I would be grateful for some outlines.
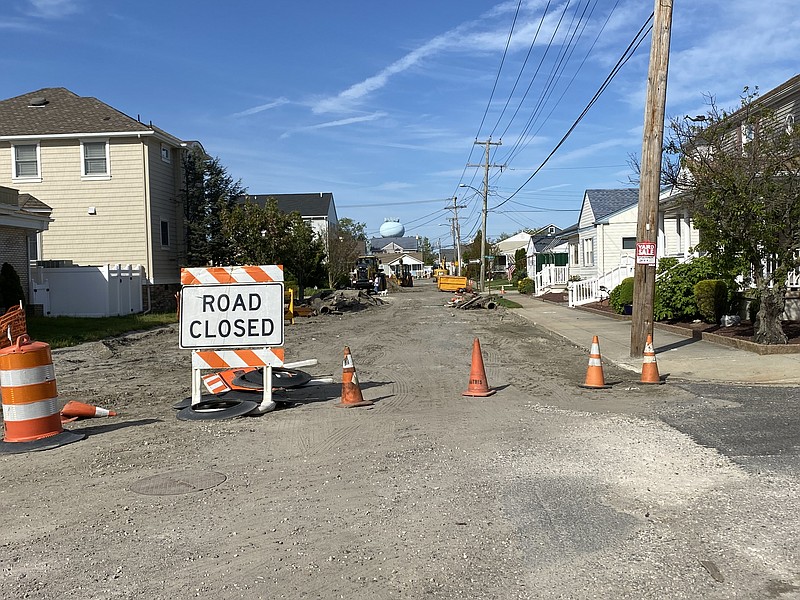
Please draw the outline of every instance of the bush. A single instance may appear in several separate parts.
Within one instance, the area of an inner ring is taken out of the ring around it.
[[[690,261],[677,264],[677,259],[660,259],[655,286],[654,311],[654,320],[659,321],[671,319],[693,319],[700,315],[695,299],[694,285],[703,280],[718,279],[719,274],[709,259],[705,257],[698,257]]]
[[[609,295],[609,304],[617,314],[623,314],[625,306],[633,304],[634,278],[630,277],[622,280],[622,282],[611,291]]]
[[[9,262],[4,262],[0,268],[0,308],[2,311],[13,306],[18,305],[20,301],[24,302],[24,292],[22,287],[20,278],[13,266]]]
[[[701,318],[706,322],[718,324],[723,314],[727,312],[728,304],[728,286],[724,280],[716,279],[710,280],[703,280],[694,285],[693,290],[696,304]]]
[[[534,290],[534,281],[528,277],[524,277],[518,281],[517,286],[519,293],[526,294],[532,294]]]

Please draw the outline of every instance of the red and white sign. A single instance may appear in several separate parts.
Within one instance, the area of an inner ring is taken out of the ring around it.
[[[656,265],[656,242],[643,241],[643,242],[636,242],[636,264],[645,265]]]

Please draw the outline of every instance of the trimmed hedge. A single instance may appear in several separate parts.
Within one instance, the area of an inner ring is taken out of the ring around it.
[[[719,323],[722,316],[726,311],[728,303],[728,285],[724,280],[718,279],[708,279],[700,281],[694,285],[693,292],[698,311],[703,320],[709,323]]]
[[[524,277],[517,282],[517,288],[519,293],[526,294],[532,294],[534,290],[534,281],[528,277]]]
[[[617,314],[623,314],[625,306],[633,304],[634,280],[633,276],[622,280],[621,283],[612,290],[609,295],[609,304]]]

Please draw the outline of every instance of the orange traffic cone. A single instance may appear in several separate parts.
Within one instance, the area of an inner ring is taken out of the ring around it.
[[[342,395],[340,403],[335,404],[336,407],[349,408],[373,405],[373,401],[364,400],[360,388],[352,357],[349,347],[345,347],[344,352],[342,382]]]
[[[108,417],[116,416],[118,414],[115,411],[75,401],[70,401],[62,408],[61,413],[62,417],[70,418],[74,417],[79,418]]]
[[[486,377],[479,339],[475,337],[473,345],[471,370],[469,379],[468,390],[462,393],[463,396],[484,397],[494,394],[496,390],[489,388]]]
[[[606,389],[612,386],[606,385],[603,372],[602,361],[599,346],[599,341],[598,336],[594,335],[591,347],[587,372],[585,382],[579,387],[598,389]]]
[[[652,343],[652,336],[648,333],[646,344],[643,353],[643,363],[640,383],[647,384],[663,384],[664,382],[660,377],[657,365],[656,358]]]

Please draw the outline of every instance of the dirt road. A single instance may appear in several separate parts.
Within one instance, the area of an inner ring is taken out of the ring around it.
[[[120,411],[117,418],[76,422],[66,427],[88,433],[87,439],[50,451],[0,457],[0,597],[45,599],[466,598],[800,598],[798,481],[777,473],[750,473],[712,449],[702,447],[657,418],[662,407],[692,402],[684,390],[670,385],[645,388],[629,383],[636,375],[605,366],[606,380],[624,382],[604,391],[582,389],[588,356],[506,310],[461,311],[442,306],[446,298],[428,283],[389,296],[387,305],[357,312],[300,319],[286,330],[287,360],[319,359],[309,373],[334,376],[340,382],[343,346],[350,346],[364,397],[376,401],[372,408],[336,409],[340,383],[291,392],[292,405],[261,416],[224,421],[186,422],[177,420],[172,405],[190,394],[190,356],[177,347],[177,329],[170,328],[53,353],[61,400],[75,399]],[[481,340],[488,384],[499,391],[489,398],[466,398],[473,338]]]

